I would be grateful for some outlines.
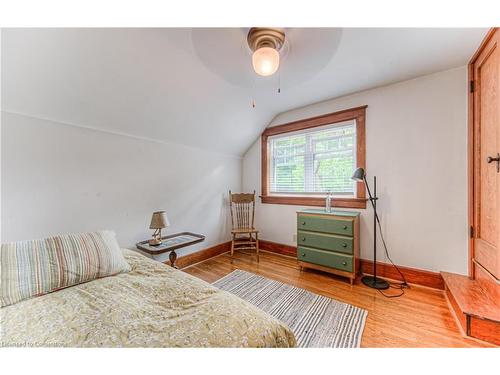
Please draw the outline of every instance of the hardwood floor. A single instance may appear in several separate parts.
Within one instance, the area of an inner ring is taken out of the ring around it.
[[[262,251],[259,264],[254,257],[236,252],[233,265],[229,254],[224,254],[189,267],[182,270],[211,283],[236,269],[240,269],[302,288],[306,290],[363,308],[369,311],[361,345],[363,347],[487,347],[492,345],[463,337],[453,316],[448,307],[444,291],[416,286],[406,291],[403,297],[390,299],[383,296],[377,291],[366,287],[357,279],[354,286],[350,286],[349,281],[318,271],[300,271],[296,259]]]

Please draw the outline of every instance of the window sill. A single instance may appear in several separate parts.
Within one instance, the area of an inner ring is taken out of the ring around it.
[[[325,207],[325,198],[323,197],[292,196],[268,196],[260,196],[262,204],[276,204],[289,205],[312,206]],[[332,198],[332,207],[337,208],[351,208],[366,209],[366,198]]]

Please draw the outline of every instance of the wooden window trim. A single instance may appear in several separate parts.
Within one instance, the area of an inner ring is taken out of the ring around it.
[[[366,112],[367,105],[340,111],[271,127],[265,129],[261,136],[261,202],[268,204],[299,205],[304,206],[325,206],[325,199],[320,197],[274,195],[269,195],[268,178],[269,173],[268,166],[269,155],[268,144],[268,137],[270,136],[308,129],[335,123],[351,120],[356,120],[356,153],[357,167],[361,167],[365,168],[366,158],[365,130]],[[352,208],[366,208],[366,195],[364,183],[357,182],[356,197],[352,198],[345,198],[337,197],[333,198],[332,203],[333,207]]]

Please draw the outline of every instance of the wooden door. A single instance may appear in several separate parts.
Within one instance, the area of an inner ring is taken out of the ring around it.
[[[492,29],[474,57],[469,70],[471,76],[472,120],[473,126],[472,195],[472,225],[473,267],[479,267],[486,271],[496,279],[500,280],[500,122],[500,41],[498,29]]]

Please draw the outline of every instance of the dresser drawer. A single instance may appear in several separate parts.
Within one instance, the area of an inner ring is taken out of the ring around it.
[[[338,236],[329,234],[325,234],[313,232],[298,231],[297,242],[299,246],[304,246],[317,248],[325,250],[329,250],[333,251],[340,252],[352,255],[353,253],[354,240],[352,237]]]
[[[326,233],[339,234],[349,236],[353,236],[353,220],[344,220],[332,218],[316,215],[317,216],[301,215],[299,214],[297,217],[297,226],[298,230],[304,230],[320,232]]]
[[[299,261],[307,262],[329,267],[348,272],[353,272],[353,256],[335,253],[328,251],[321,250],[304,247],[299,246],[297,250],[297,256]]]

